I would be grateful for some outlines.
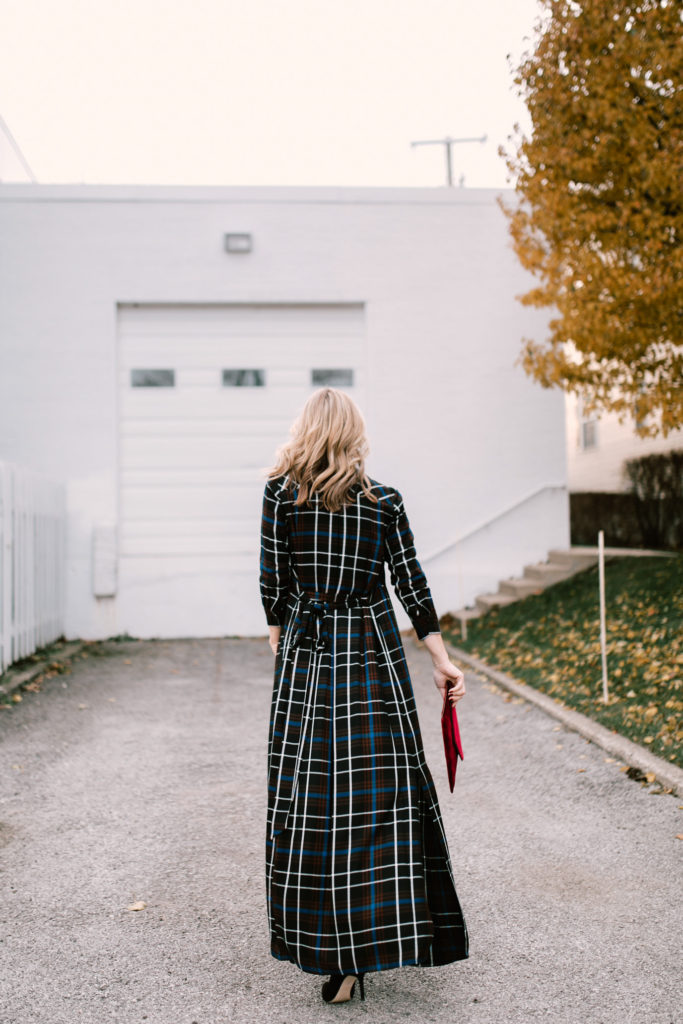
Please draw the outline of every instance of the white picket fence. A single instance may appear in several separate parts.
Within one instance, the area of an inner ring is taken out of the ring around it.
[[[65,533],[66,507],[64,486],[14,464],[0,462],[0,673],[15,662],[62,635],[65,597]]]

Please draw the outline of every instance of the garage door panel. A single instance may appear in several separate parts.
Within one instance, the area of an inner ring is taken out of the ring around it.
[[[189,437],[181,435],[171,437],[155,436],[135,436],[121,439],[121,456],[127,468],[139,468],[149,465],[160,467],[253,467],[260,466],[271,459],[274,448],[281,439],[275,435],[251,437],[246,431],[241,437],[237,430],[223,436],[195,434]]]
[[[278,337],[290,335],[316,336],[323,332],[329,334],[355,332],[361,335],[364,328],[364,307],[362,303],[336,304],[311,304],[299,303],[277,304],[265,303],[200,305],[168,304],[120,305],[119,310],[119,322],[121,333],[133,338],[160,334],[199,338],[218,334],[231,336],[244,335],[251,336],[266,332]]]
[[[226,556],[237,557],[242,564],[248,565],[250,571],[258,573],[259,549],[253,538],[242,537],[224,532],[200,534],[179,532],[165,537],[157,536],[147,537],[125,536],[121,538],[121,553],[128,557],[143,558],[151,556],[185,557],[192,556],[209,556],[213,554],[217,557]]]
[[[194,389],[183,391],[175,391],[169,388],[135,388],[123,392],[120,408],[121,415],[127,420],[137,417],[158,420],[163,417],[193,420],[204,418],[246,418],[253,420],[267,418],[287,419],[291,421],[311,393],[310,385],[271,388],[227,388],[220,392],[210,389]],[[356,394],[358,389],[349,389],[349,393]]]
[[[223,436],[234,429],[241,429],[245,419],[236,417],[229,418],[208,416],[179,419],[167,416],[130,417],[122,426],[121,437],[126,438],[151,437],[155,436],[169,438],[180,436]],[[250,431],[253,435],[270,438],[277,437],[281,439],[286,437],[291,421],[290,416],[269,416],[261,418],[257,417],[250,419]]]
[[[132,538],[174,537],[181,534],[188,535],[197,530],[197,519],[178,514],[153,521],[147,518],[129,519],[122,528],[121,534]],[[249,538],[253,530],[254,515],[261,510],[261,495],[259,494],[257,503],[245,504],[246,514],[238,514],[239,510],[231,517],[213,515],[203,518],[201,530],[215,534],[236,535],[242,539]],[[258,546],[253,534],[248,547]]]
[[[261,509],[262,485],[253,488],[223,487],[174,487],[170,486],[150,487],[128,487],[121,492],[127,511],[126,524],[140,520],[161,523],[165,521],[185,517],[194,517],[197,530],[205,528],[203,521],[222,516],[230,524],[236,518]]]
[[[210,376],[209,371],[179,369],[168,360],[149,360],[137,362],[136,369],[173,370],[173,383],[168,386],[130,386],[130,372],[120,375],[119,384],[121,397],[127,410],[162,410],[165,404],[170,408],[193,406],[199,396],[202,401],[212,401],[218,414],[232,403],[241,402],[244,408],[260,403],[265,406],[281,397],[289,403],[299,399],[292,393],[297,390],[304,401],[310,392],[313,369],[354,369],[355,359],[345,356],[339,359],[314,357],[305,366],[273,367],[270,363],[266,369],[261,365],[225,365],[226,370],[254,369],[263,371],[263,384],[236,386],[222,383],[221,369],[215,369]],[[355,369],[353,383],[348,389],[357,388],[363,383],[359,372]]]
[[[247,588],[243,590],[241,596],[243,601],[247,593],[258,600],[258,568],[254,571],[255,554],[253,550],[231,553],[217,553],[212,549],[204,553],[191,552],[186,555],[170,555],[165,552],[143,555],[130,559],[138,574],[136,588],[150,600],[158,601],[162,604],[168,600],[168,585],[195,579],[199,587],[197,601],[199,611],[209,612],[211,603],[202,594],[201,588],[214,577],[220,581],[220,606],[223,616],[220,630],[196,632],[192,629],[174,635],[223,635],[231,632],[229,618],[225,616],[230,607],[231,589],[237,580],[247,581]],[[162,618],[159,622],[159,632],[164,631],[164,635],[173,635],[165,631],[166,625]],[[187,622],[189,609],[182,598],[183,606],[182,611]],[[262,628],[259,633],[263,634],[266,630]],[[258,566],[258,554],[255,561]]]
[[[254,366],[264,359],[269,365],[287,367],[289,358],[296,357],[296,337],[218,338],[202,342],[193,338],[190,345],[181,337],[163,336],[141,339],[139,344],[135,344],[133,339],[127,339],[127,345],[120,366],[121,373],[126,377],[130,368],[149,363],[153,365],[162,360],[171,362],[174,366],[213,369],[218,365]],[[356,352],[360,346],[358,338],[347,335],[337,336],[320,334],[316,336],[314,347],[307,347],[314,354],[317,349],[327,359],[338,360]]]
[[[259,419],[273,414],[270,410],[274,402],[276,416],[280,407],[283,416],[287,398],[281,392],[274,396],[268,396],[266,388],[234,388],[218,390],[214,388],[187,388],[183,390],[163,387],[151,388],[134,388],[123,392],[121,411],[126,418],[138,416],[158,419],[162,417],[189,418],[205,417],[246,416]]]

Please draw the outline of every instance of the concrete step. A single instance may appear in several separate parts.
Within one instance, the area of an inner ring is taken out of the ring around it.
[[[567,565],[555,562],[547,562],[524,566],[523,572],[524,578],[539,582],[546,586],[562,581],[574,575],[574,571]]]
[[[484,613],[481,608],[473,607],[471,608],[461,608],[454,612],[450,613],[455,620],[459,625],[462,639],[466,641],[468,634],[468,622],[480,618]]]
[[[559,564],[565,564],[570,566],[576,571],[581,571],[590,568],[598,563],[598,558],[597,553],[568,549],[553,549],[549,551],[549,561]]]
[[[502,594],[509,595],[516,599],[520,599],[535,594],[540,594],[544,588],[544,584],[539,580],[535,580],[520,578],[511,578],[500,582],[498,591]]]
[[[475,601],[475,606],[483,612],[487,611],[495,607],[508,605],[515,602],[517,598],[511,595],[498,593],[478,595]]]
[[[457,619],[461,624],[471,620],[480,618],[484,613],[482,609],[477,607],[465,607],[450,613],[453,617]]]
[[[605,554],[606,558],[611,557],[676,557],[676,552],[647,549],[626,548],[610,546],[605,546]],[[597,559],[598,551],[597,546],[574,546],[569,550],[574,554],[581,556],[585,554],[592,555]]]

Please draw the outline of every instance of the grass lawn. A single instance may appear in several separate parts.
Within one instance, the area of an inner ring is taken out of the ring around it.
[[[602,702],[602,677],[599,634],[598,571],[596,567],[511,605],[495,609],[468,624],[468,641],[461,640],[459,626],[444,616],[442,630],[450,642],[498,668],[639,743],[647,745],[656,755],[683,766],[683,555],[667,558],[620,558],[606,563],[605,572],[609,703]]]

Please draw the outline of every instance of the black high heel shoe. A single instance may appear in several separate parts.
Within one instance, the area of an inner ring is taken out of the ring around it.
[[[364,973],[357,974],[334,974],[322,985],[322,998],[327,1003],[338,1003],[350,1000],[354,995],[356,979],[358,980],[361,1000],[365,1001],[364,984]]]

